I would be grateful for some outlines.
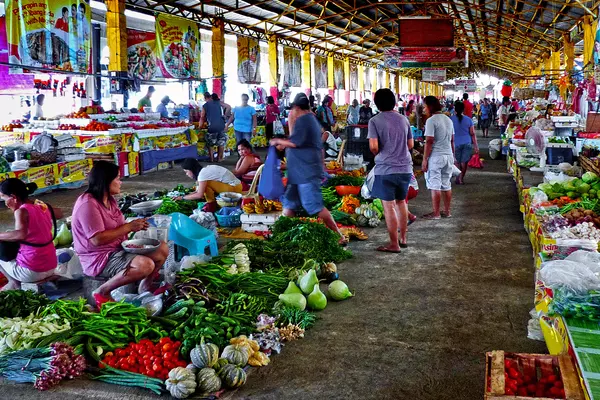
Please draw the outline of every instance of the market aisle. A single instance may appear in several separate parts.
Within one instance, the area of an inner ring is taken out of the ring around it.
[[[467,185],[456,189],[452,220],[419,221],[410,228],[409,250],[400,255],[387,255],[373,251],[377,244],[385,240],[386,234],[381,228],[374,231],[369,241],[351,246],[356,258],[340,265],[340,276],[356,293],[352,300],[328,306],[320,315],[320,320],[304,339],[285,346],[282,356],[272,358],[272,365],[253,373],[246,386],[228,398],[235,399],[394,399],[418,400],[433,399],[482,399],[484,383],[484,352],[495,349],[524,352],[545,352],[545,344],[526,339],[526,328],[533,297],[531,248],[524,230],[512,179],[505,171],[505,161],[487,162],[485,170],[467,175]],[[427,192],[423,191],[410,208],[417,216],[427,212],[430,205]]]

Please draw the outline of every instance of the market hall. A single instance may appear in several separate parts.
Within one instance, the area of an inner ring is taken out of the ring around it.
[[[8,398],[254,398],[458,399],[537,398],[593,399],[598,387],[599,312],[600,162],[596,69],[600,59],[599,6],[592,1],[335,1],[292,1],[16,0],[0,4],[0,148],[0,305],[0,385]]]

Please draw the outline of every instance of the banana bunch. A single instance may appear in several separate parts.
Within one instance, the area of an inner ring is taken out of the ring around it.
[[[341,228],[340,230],[343,235],[347,238],[349,239],[366,240],[368,239],[368,235],[360,229],[347,227],[348,228]]]
[[[283,207],[281,202],[270,200],[261,200],[251,203],[243,205],[243,211],[247,214],[251,214],[255,213],[260,214],[264,214],[273,211],[282,211]]]

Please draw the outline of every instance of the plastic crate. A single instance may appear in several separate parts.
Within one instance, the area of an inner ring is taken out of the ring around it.
[[[239,227],[242,225],[240,219],[241,213],[230,215],[225,215],[226,213],[228,214],[236,210],[242,210],[238,207],[222,207],[215,215],[219,226],[224,227]]]
[[[547,153],[547,164],[553,165],[557,165],[564,162],[572,164],[573,160],[573,151],[572,147],[547,147],[546,151]]]
[[[345,131],[347,142],[351,142],[368,140],[368,126],[364,125],[350,125],[352,126],[347,126]]]

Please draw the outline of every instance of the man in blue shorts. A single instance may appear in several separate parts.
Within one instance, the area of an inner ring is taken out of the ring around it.
[[[296,118],[289,140],[283,139],[272,139],[270,144],[280,149],[285,148],[287,160],[288,182],[283,201],[283,216],[295,217],[295,211],[303,208],[309,215],[316,215],[323,220],[327,227],[336,232],[342,237],[339,244],[345,244],[346,242],[329,211],[324,206],[321,190],[321,180],[324,175],[323,148],[321,139],[322,129],[320,123],[310,109],[309,99],[303,92],[295,96],[292,106],[291,114]]]

